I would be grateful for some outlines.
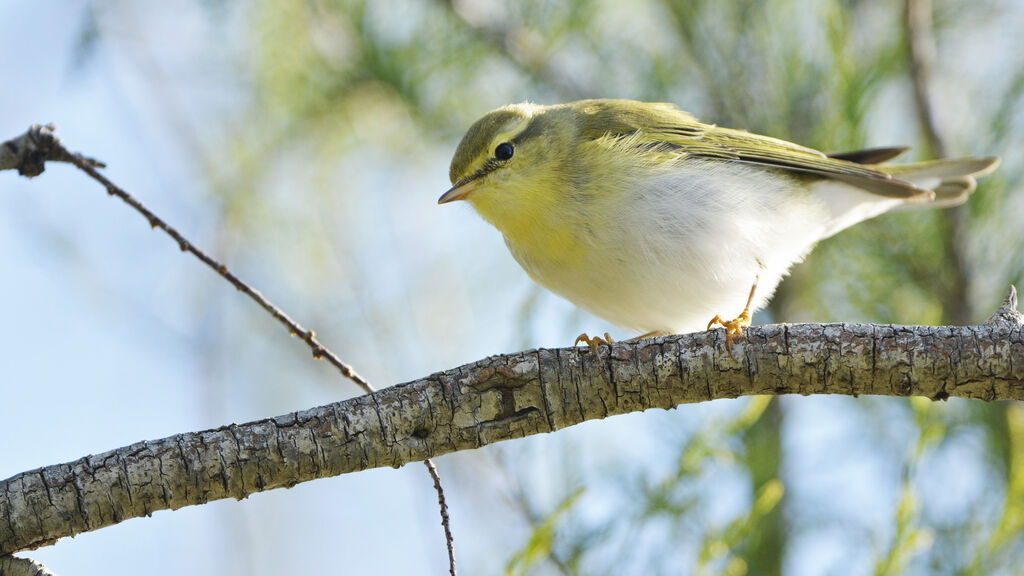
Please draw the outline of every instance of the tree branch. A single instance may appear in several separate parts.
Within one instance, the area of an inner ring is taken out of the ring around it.
[[[136,444],[71,462],[29,471],[0,482],[0,554],[35,548],[65,537],[167,509],[174,509],[230,497],[241,499],[253,493],[375,467],[398,466],[435,456],[559,429],[607,416],[753,394],[821,394],[923,396],[938,400],[955,397],[989,400],[1024,400],[1024,317],[1016,309],[1016,293],[1012,288],[999,311],[983,325],[951,327],[839,324],[769,325],[748,329],[748,339],[727,352],[722,331],[616,343],[595,355],[585,348],[540,349],[493,357],[361,397],[272,418]]]

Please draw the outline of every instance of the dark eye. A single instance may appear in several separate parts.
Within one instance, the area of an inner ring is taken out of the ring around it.
[[[514,152],[514,148],[512,144],[508,142],[506,142],[498,145],[495,149],[494,155],[496,159],[503,161],[508,160],[513,156]]]

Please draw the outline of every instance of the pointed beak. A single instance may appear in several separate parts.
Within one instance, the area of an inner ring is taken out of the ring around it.
[[[438,200],[438,204],[442,204],[465,199],[476,189],[476,181],[472,180],[462,182],[458,183],[443,194]]]

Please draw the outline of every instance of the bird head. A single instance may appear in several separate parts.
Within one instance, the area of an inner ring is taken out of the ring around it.
[[[539,217],[543,211],[550,209],[566,192],[566,177],[572,165],[572,141],[577,130],[571,108],[549,107],[526,103],[507,106],[491,111],[471,126],[459,145],[451,163],[450,176],[453,187],[438,199],[439,204],[465,199],[486,219],[503,231]]]

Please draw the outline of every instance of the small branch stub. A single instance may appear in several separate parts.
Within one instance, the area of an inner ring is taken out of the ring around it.
[[[68,152],[56,135],[56,127],[52,124],[40,125],[35,123],[23,134],[0,144],[0,170],[17,170],[20,175],[31,178],[42,174],[48,161],[74,163],[76,158],[81,161],[93,167],[105,167],[105,163]]]
[[[1009,327],[1024,327],[1024,314],[1017,310],[1018,300],[1015,286],[1011,285],[1006,296],[997,310],[986,320],[985,325],[1001,325]]]

